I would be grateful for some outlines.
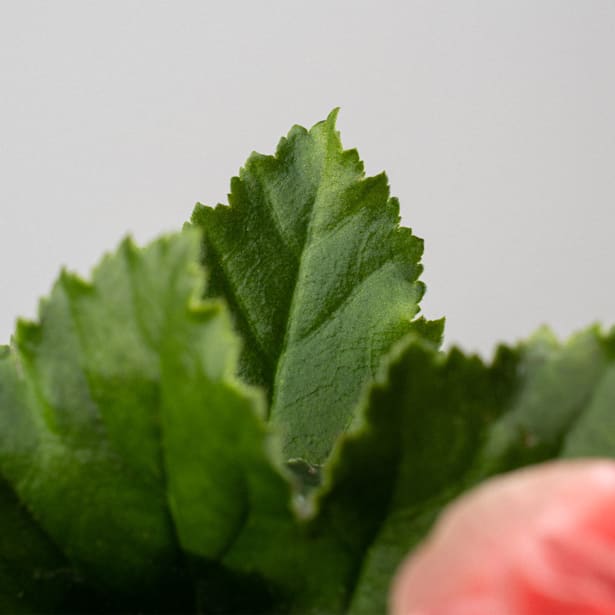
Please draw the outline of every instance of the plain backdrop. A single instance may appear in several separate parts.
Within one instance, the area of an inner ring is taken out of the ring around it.
[[[489,355],[498,340],[513,342],[548,322],[561,337],[594,321],[615,323],[614,261],[615,153],[615,1],[603,0],[293,1],[64,1],[0,0],[0,342],[8,342],[17,316],[34,317],[39,296],[47,294],[62,265],[84,274],[128,232],[141,242],[181,227],[196,202],[225,202],[229,181],[253,149],[269,154],[294,122],[308,127],[341,105],[338,124],[345,146],[358,148],[370,175],[385,169],[402,206],[403,222],[425,239],[423,312],[430,317],[447,316],[446,342]]]

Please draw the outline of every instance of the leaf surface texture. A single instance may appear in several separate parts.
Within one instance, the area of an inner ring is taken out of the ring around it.
[[[269,421],[282,429],[285,458],[301,458],[315,465],[324,462],[337,436],[351,424],[353,409],[365,384],[370,381],[391,346],[416,326],[413,320],[425,287],[419,280],[423,243],[406,228],[399,227],[399,202],[390,196],[385,174],[367,178],[356,150],[343,150],[335,125],[336,111],[309,131],[296,125],[279,144],[274,157],[254,153],[231,183],[230,206],[196,207],[191,221],[204,231],[205,264],[213,272],[209,292],[226,297],[245,343],[242,359],[242,377],[267,389],[270,399]],[[439,339],[441,323],[419,324],[421,331]]]

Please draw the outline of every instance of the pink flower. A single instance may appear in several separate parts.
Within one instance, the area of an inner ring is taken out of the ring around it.
[[[392,615],[615,615],[615,462],[602,460],[553,461],[489,480],[454,503],[444,512],[426,542],[413,553],[401,567],[393,584],[390,606]]]

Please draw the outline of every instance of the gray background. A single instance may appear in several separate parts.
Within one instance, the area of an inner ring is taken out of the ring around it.
[[[85,275],[103,252],[114,248],[122,236],[130,232],[141,242],[180,227],[197,200],[210,204],[225,200],[229,180],[253,149],[269,153],[294,122],[310,126],[339,104],[342,108],[338,123],[346,147],[358,147],[370,174],[387,169],[393,192],[401,199],[404,223],[426,240],[424,313],[431,317],[448,316],[447,341],[489,355],[497,340],[514,341],[548,321],[561,336],[596,320],[615,323],[613,212],[615,200],[615,1],[583,0],[311,2],[67,1],[0,1],[0,341],[8,341],[17,315],[34,316],[38,297],[47,293],[62,264]]]

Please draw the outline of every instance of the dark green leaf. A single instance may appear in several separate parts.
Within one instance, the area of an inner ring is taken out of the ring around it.
[[[271,399],[269,421],[283,430],[285,456],[317,464],[324,462],[337,436],[347,428],[363,387],[375,374],[383,357],[395,342],[414,328],[412,321],[425,288],[420,281],[422,244],[407,228],[399,228],[399,204],[390,194],[385,174],[367,178],[356,150],[343,150],[335,126],[336,111],[309,131],[296,125],[280,143],[275,156],[253,154],[231,184],[230,206],[197,207],[191,220],[205,232],[205,263],[213,274],[208,292],[226,297],[245,343],[241,372],[246,381],[264,386]],[[432,338],[441,336],[441,322],[426,324],[419,320],[418,329]]]

